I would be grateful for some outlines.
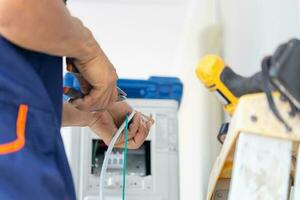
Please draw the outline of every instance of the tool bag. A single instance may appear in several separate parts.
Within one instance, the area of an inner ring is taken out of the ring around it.
[[[288,101],[291,107],[290,117],[299,114],[300,108],[300,44],[300,40],[296,39],[293,39],[288,42],[280,45],[272,56],[265,57],[262,62],[262,73],[264,85],[264,89],[267,96],[270,107],[273,112],[278,119],[285,124],[288,129],[291,129],[288,125],[283,119],[277,109],[274,102],[272,94],[272,90],[274,89],[280,92],[282,98]]]

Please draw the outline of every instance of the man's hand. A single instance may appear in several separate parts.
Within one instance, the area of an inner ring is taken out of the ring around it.
[[[117,101],[117,87],[116,83],[118,78],[116,71],[114,67],[103,53],[97,53],[97,51],[101,51],[100,47],[96,52],[94,56],[86,60],[79,58],[74,58],[74,64],[79,70],[81,75],[78,79],[83,93],[86,94],[82,99],[77,99],[71,102],[74,106],[81,110],[90,111],[99,111],[104,110],[115,102]]]
[[[84,26],[80,20],[76,18],[73,18],[74,23],[79,25],[76,26],[84,27],[83,31],[85,34],[86,40],[85,42],[87,47],[85,51],[73,58],[73,63],[80,72],[81,76],[77,77],[80,83],[81,89],[84,94],[86,94],[84,98],[73,101],[71,103],[81,110],[90,111],[96,111],[103,110],[114,103],[117,99],[117,88],[116,84],[118,77],[116,71],[114,67],[93,37],[92,33],[86,28]]]
[[[102,112],[90,112],[82,111],[76,108],[68,103],[64,103],[62,126],[87,126],[104,141],[107,145],[111,142],[113,135],[117,130],[120,125],[122,124],[125,119],[126,114],[133,112],[131,108],[127,103],[123,102],[118,102],[109,107],[109,109]],[[143,118],[141,113],[137,112],[135,115],[129,127],[129,135],[128,148],[133,149],[139,148],[147,137],[149,133],[150,129],[154,122],[154,121],[151,117],[147,119]],[[124,148],[124,138],[124,133],[117,142],[116,147]]]
[[[129,112],[125,112],[129,109],[128,105],[122,108],[119,105],[127,103],[115,103],[110,109],[110,111],[100,112],[97,115],[95,119],[89,126],[91,130],[101,138],[108,146],[114,134],[118,128],[125,119],[125,115]],[[128,140],[128,149],[136,149],[140,147],[148,136],[150,129],[154,122],[152,118],[144,119],[141,113],[137,112],[132,120],[132,122],[129,127]],[[125,137],[123,133],[115,145],[115,147],[123,148],[125,141]],[[120,107],[122,109],[116,109]]]

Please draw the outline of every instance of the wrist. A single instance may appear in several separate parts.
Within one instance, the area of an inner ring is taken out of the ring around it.
[[[92,113],[92,116],[89,121],[87,125],[87,127],[91,128],[97,121],[101,120],[101,119],[104,114],[104,112],[107,112],[105,111],[101,112],[98,112]]]
[[[79,31],[81,34],[80,38],[76,41],[75,42],[77,43],[75,48],[73,48],[73,50],[72,57],[77,60],[83,63],[83,64],[97,57],[97,55],[101,53],[101,49],[99,45],[95,39],[91,31],[86,27],[84,25],[78,18],[74,17],[72,17],[74,29],[75,30]]]
[[[115,76],[112,76],[112,74],[116,74],[115,75],[116,78],[117,77],[116,72],[116,70],[110,61],[97,43],[92,46],[93,45],[84,48],[88,49],[84,51],[86,53],[82,53],[79,57],[75,57],[74,59],[74,63],[75,65],[82,74],[86,73],[90,73],[91,69],[93,72],[93,74],[102,73],[109,73],[111,76],[105,78],[111,78]]]
[[[63,110],[62,125],[63,127],[70,126],[76,126],[85,127],[89,125],[94,119],[94,113],[92,113],[84,111],[79,110],[68,103],[64,103]]]
[[[89,39],[85,40],[81,45],[81,51],[77,57],[74,58],[78,61],[76,62],[80,62],[80,64],[85,64],[93,60],[97,59],[102,52],[100,47],[94,39],[93,36],[90,36]]]

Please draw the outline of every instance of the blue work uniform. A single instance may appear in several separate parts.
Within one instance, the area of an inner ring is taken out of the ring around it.
[[[0,200],[71,200],[76,199],[72,178],[65,152],[60,132],[62,111],[62,58],[43,54],[27,50],[19,47],[9,42],[0,35]]]

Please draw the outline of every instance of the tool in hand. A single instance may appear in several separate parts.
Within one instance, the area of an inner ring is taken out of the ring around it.
[[[63,89],[64,94],[70,98],[70,99],[74,99],[83,98],[84,96],[84,94],[80,91],[70,87],[66,87],[66,85]]]
[[[70,98],[71,99],[75,99],[82,98],[86,95],[80,91],[70,87],[64,87],[64,94]],[[69,58],[66,59],[67,67],[67,71],[73,74],[77,78],[81,76],[80,72],[79,71],[76,67],[73,62],[73,59]],[[126,100],[127,99],[127,95],[123,90],[118,87],[117,86],[118,96],[117,102]]]
[[[86,95],[81,92],[82,91],[69,87],[64,87],[64,89],[63,90],[65,95],[67,96],[71,99],[75,99],[82,98]],[[79,79],[81,75],[77,68],[75,66],[73,62],[73,59],[69,58],[66,59],[67,67],[67,71],[73,74],[75,77],[79,77]],[[117,102],[123,101],[127,100],[127,95],[123,90],[118,87],[117,86],[118,96]],[[142,113],[142,119],[145,121],[152,120],[152,115],[148,116]]]

